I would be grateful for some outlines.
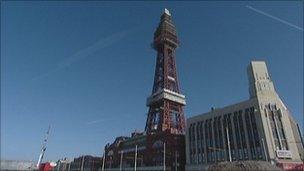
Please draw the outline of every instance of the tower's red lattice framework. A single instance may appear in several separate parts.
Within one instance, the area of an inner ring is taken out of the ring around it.
[[[157,52],[157,56],[153,89],[152,94],[147,100],[147,105],[149,108],[147,120],[145,129],[147,134],[152,134],[160,132],[167,132],[173,134],[185,134],[185,122],[183,110],[183,106],[185,105],[185,96],[180,93],[176,67],[175,54],[175,50],[179,44],[175,27],[171,19],[171,15],[166,11],[161,17],[160,23],[157,29],[154,34],[154,38],[153,47]]]

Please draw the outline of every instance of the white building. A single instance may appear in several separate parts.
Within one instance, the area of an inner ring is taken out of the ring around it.
[[[268,73],[266,65],[264,61],[252,61],[248,67],[247,73],[249,80],[249,87],[250,99],[236,104],[217,109],[213,109],[209,112],[192,117],[187,119],[186,140],[186,168],[191,171],[204,169],[211,163],[223,161],[250,160],[265,160],[276,164],[286,169],[288,167],[298,167],[303,164],[304,153],[303,148],[303,142],[300,135],[299,127],[275,90],[273,83]]]
[[[32,170],[37,169],[35,166],[34,162],[33,161],[29,161],[13,160],[1,160],[0,163],[1,163],[0,166],[0,170],[3,171],[28,171]]]

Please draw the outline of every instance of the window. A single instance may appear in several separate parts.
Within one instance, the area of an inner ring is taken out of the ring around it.
[[[191,132],[192,136],[190,137],[192,137],[192,141],[191,145],[192,151],[191,150],[192,154],[192,162],[193,164],[196,163],[196,158],[197,160],[196,155],[196,151],[197,151],[196,147],[196,143],[195,130],[196,125],[195,122],[192,126]]]
[[[197,148],[198,154],[197,152],[198,163],[201,163],[201,159],[200,161],[201,158],[200,155],[201,155],[200,140],[200,128],[199,130],[200,126],[200,122],[198,122],[196,128],[197,143]]]
[[[235,151],[235,145],[233,135],[234,137],[233,133],[232,124],[232,117],[231,119],[232,114],[230,112],[227,117],[227,120],[228,132],[230,144],[231,154],[232,160],[236,160]]]
[[[178,111],[172,110],[171,113],[171,127],[174,128],[178,128],[179,121],[179,117],[180,115]]]
[[[213,121],[213,125],[214,139],[215,155],[215,160],[218,161],[220,160],[220,145],[219,134],[218,129],[219,125],[218,123],[219,117],[215,117]]]
[[[190,156],[189,154],[190,158],[190,163],[192,163],[192,126],[194,125],[190,124],[188,131],[189,132],[188,136],[189,134],[189,150]]]
[[[205,149],[204,136],[204,132],[203,131],[205,130],[203,130],[205,122],[203,120],[200,125],[200,134],[201,142],[200,140],[201,144],[200,142],[201,150],[201,156],[202,160],[201,160],[203,164],[205,161]]]
[[[219,160],[224,161],[224,150],[223,152],[224,148],[223,140],[222,127],[221,116],[219,116],[217,122],[218,128],[217,126],[218,130],[217,128],[218,134],[218,145],[220,150],[219,153]]]
[[[238,120],[238,111],[236,111],[235,113],[234,111],[233,119],[235,132],[236,142],[236,150],[237,148],[236,152],[237,150],[236,154],[238,157],[238,159],[242,159],[241,149],[240,151],[241,147],[242,149],[242,144],[240,143],[242,143],[240,135],[240,132]]]
[[[275,149],[280,149],[278,134],[276,130],[274,115],[274,112],[272,111],[270,111],[269,115],[270,125],[273,137],[275,144]]]
[[[275,144],[277,150],[288,150],[288,147],[286,138],[283,126],[281,116],[282,118],[282,114],[280,109],[277,109],[277,107],[278,106],[269,104],[270,105],[266,105],[267,113],[268,111],[269,115],[270,124]]]
[[[210,160],[211,162],[214,161],[214,150],[212,149],[213,147],[213,143],[214,143],[213,139],[212,128],[212,119],[210,119],[208,125],[208,129],[209,133],[208,131],[209,139],[209,147],[211,152],[210,155]]]
[[[243,123],[243,119],[242,115],[243,111],[241,110],[239,110],[238,115],[238,119],[239,129],[241,140],[241,154],[243,155],[241,155],[243,159],[248,159],[247,146],[246,142],[245,131]]]
[[[154,115],[152,125],[152,130],[157,130],[159,122],[160,122],[160,114],[161,113],[158,112],[154,113]]]
[[[228,144],[228,142],[226,130],[227,126],[227,114],[225,114],[223,119],[223,123],[224,135],[225,148],[226,152],[226,159],[229,160]]]
[[[254,110],[254,107],[251,107],[250,110],[250,117],[252,128],[255,148],[256,158],[258,159],[262,159],[262,155],[261,148],[260,139],[257,126],[256,121]]]
[[[245,118],[247,130],[248,139],[249,141],[250,151],[252,156],[251,156],[254,160],[256,157],[254,143],[253,135],[252,130],[252,126],[250,120],[250,112],[248,107],[246,110],[245,108]]]
[[[210,162],[210,151],[209,146],[210,148],[209,139],[210,139],[209,134],[208,127],[209,129],[209,120],[206,120],[205,127],[205,137],[206,151],[207,163]]]
[[[282,146],[282,150],[288,150],[288,147],[286,138],[283,126],[282,119],[282,114],[280,109],[275,112],[277,112],[276,119],[278,122],[278,130],[280,137]]]

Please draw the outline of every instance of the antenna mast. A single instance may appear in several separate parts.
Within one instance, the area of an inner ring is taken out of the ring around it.
[[[43,143],[40,155],[39,154],[39,158],[36,166],[39,168],[40,165],[44,156],[44,154],[46,150],[46,145],[48,138],[51,126],[49,124],[48,131],[47,132],[44,140]]]

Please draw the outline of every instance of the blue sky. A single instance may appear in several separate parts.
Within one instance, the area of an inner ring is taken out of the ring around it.
[[[251,60],[265,60],[278,93],[298,121],[303,127],[303,6],[302,2],[152,2],[24,2],[1,2],[1,159],[37,160],[44,135],[49,124],[52,125],[45,160],[55,160],[62,157],[76,157],[82,154],[101,155],[104,145],[108,142],[112,142],[115,136],[128,135],[136,129],[143,130],[148,109],[145,105],[146,98],[150,95],[152,89],[156,52],[150,47],[153,37],[153,33],[158,24],[160,16],[166,6],[171,12],[178,31],[181,47],[176,51],[180,86],[187,99],[185,114],[188,117],[209,111],[211,107],[221,107],[239,102],[249,98],[246,68]]]

